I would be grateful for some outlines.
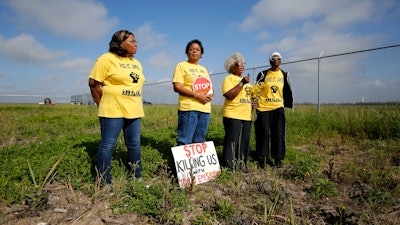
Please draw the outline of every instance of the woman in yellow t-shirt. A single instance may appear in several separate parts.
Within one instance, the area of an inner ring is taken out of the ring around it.
[[[222,166],[223,166],[231,170],[243,170],[244,172],[248,172],[247,163],[250,151],[249,147],[251,128],[251,108],[252,108],[250,92],[251,86],[249,83],[250,76],[242,77],[245,61],[242,55],[236,52],[229,56],[225,61],[224,66],[229,75],[225,77],[222,86],[222,93],[225,98],[223,114],[223,121],[225,133],[222,160]]]
[[[121,130],[123,130],[125,143],[128,149],[130,171],[136,178],[141,179],[142,163],[141,159],[140,138],[140,123],[141,119],[144,115],[142,99],[142,88],[145,81],[141,63],[133,57],[137,50],[137,43],[134,34],[126,30],[121,30],[114,33],[109,44],[109,52],[102,55],[95,62],[89,76],[89,84],[92,96],[99,108],[98,112],[101,128],[101,138],[98,150],[98,156],[97,167],[100,178],[99,182],[107,187],[111,187],[112,179],[110,174],[112,154],[116,142]]]
[[[257,117],[255,124],[256,150],[259,164],[261,168],[264,168],[266,163],[271,166],[282,167],[282,161],[285,157],[286,147],[286,124],[284,108],[285,107],[293,108],[293,97],[291,88],[288,77],[288,73],[284,71],[280,68],[282,58],[279,52],[274,52],[270,55],[269,60],[271,67],[267,70],[261,71],[257,76],[257,83],[262,84],[262,90],[259,96],[257,108]],[[273,158],[274,162],[270,159]]]
[[[207,133],[210,120],[211,102],[213,95],[213,89],[210,77],[206,68],[198,64],[198,62],[204,52],[202,44],[199,40],[196,39],[191,41],[187,44],[185,52],[188,58],[188,60],[177,64],[174,70],[173,79],[172,79],[174,91],[179,94],[178,125],[178,130],[177,145],[184,145],[205,142],[205,137]]]

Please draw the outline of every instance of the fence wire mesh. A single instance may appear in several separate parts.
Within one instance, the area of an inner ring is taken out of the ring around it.
[[[351,50],[346,51],[346,48],[323,50],[315,53],[309,57],[291,58],[287,60],[283,59],[281,66],[282,69],[288,72],[294,95],[294,100],[295,104],[343,104],[366,103],[400,103],[400,41],[398,39],[379,47],[374,46],[373,42],[369,47],[365,48],[365,43],[357,49],[357,46],[351,46]],[[171,80],[162,82],[146,83],[143,88],[143,99],[147,102],[154,104],[177,104],[178,95],[173,90]],[[61,103],[68,103],[93,104],[92,98],[86,93],[81,95],[65,96],[39,96],[29,95],[37,102],[43,102],[44,97],[51,98],[54,102]],[[227,74],[226,72],[220,72],[211,74],[215,95],[213,100],[213,104],[218,105],[222,105],[224,101],[222,94],[222,84],[223,80]],[[249,74],[253,83],[257,74],[262,70],[268,69],[270,65],[264,65],[259,67],[246,68],[243,75]],[[5,94],[0,96],[0,103],[9,102],[19,103],[26,96],[10,95]]]
[[[289,78],[293,89],[295,104],[344,104],[367,103],[400,103],[400,44],[394,44],[383,47],[355,50],[349,52],[321,51],[319,55],[310,58],[296,59],[282,62],[281,68],[289,73]],[[177,94],[173,92],[172,85],[170,81],[156,83],[146,84],[143,92],[146,100],[156,104],[177,104]],[[223,98],[221,88],[222,82],[227,72],[215,73],[210,75],[215,89],[215,95],[213,100],[213,104],[223,104]],[[269,65],[259,67],[246,68],[244,75],[249,74],[253,82],[257,74],[262,70],[268,69]]]

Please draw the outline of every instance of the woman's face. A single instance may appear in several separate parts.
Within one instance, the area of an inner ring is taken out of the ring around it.
[[[240,75],[239,76],[244,72],[245,61],[244,63],[243,60],[238,60],[234,65],[233,63],[232,69],[232,73],[236,75]]]
[[[136,54],[137,48],[137,43],[134,35],[130,35],[126,40],[122,42],[122,46],[127,52],[127,56],[130,56]]]
[[[279,67],[281,64],[281,57],[278,55],[274,55],[270,60],[270,65],[273,67]]]
[[[188,55],[189,62],[194,62],[196,63],[200,59],[202,54],[201,53],[201,49],[200,45],[196,43],[192,43],[189,48],[188,51],[187,55]]]

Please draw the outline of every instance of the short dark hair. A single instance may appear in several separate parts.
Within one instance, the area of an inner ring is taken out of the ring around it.
[[[109,52],[117,54],[118,56],[125,57],[127,53],[127,51],[121,46],[122,42],[126,40],[130,35],[133,35],[133,33],[127,30],[120,30],[116,32],[113,35],[109,44]]]
[[[201,50],[201,54],[205,53],[204,52],[204,51],[201,41],[197,40],[199,39],[195,39],[191,41],[187,44],[186,48],[185,53],[188,54],[190,46],[195,43],[196,43],[200,46]]]

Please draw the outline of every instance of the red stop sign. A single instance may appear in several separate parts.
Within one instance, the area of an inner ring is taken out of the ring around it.
[[[206,78],[202,77],[198,77],[193,83],[192,87],[194,92],[198,93],[202,93],[206,94],[210,91],[211,87],[211,81]]]

